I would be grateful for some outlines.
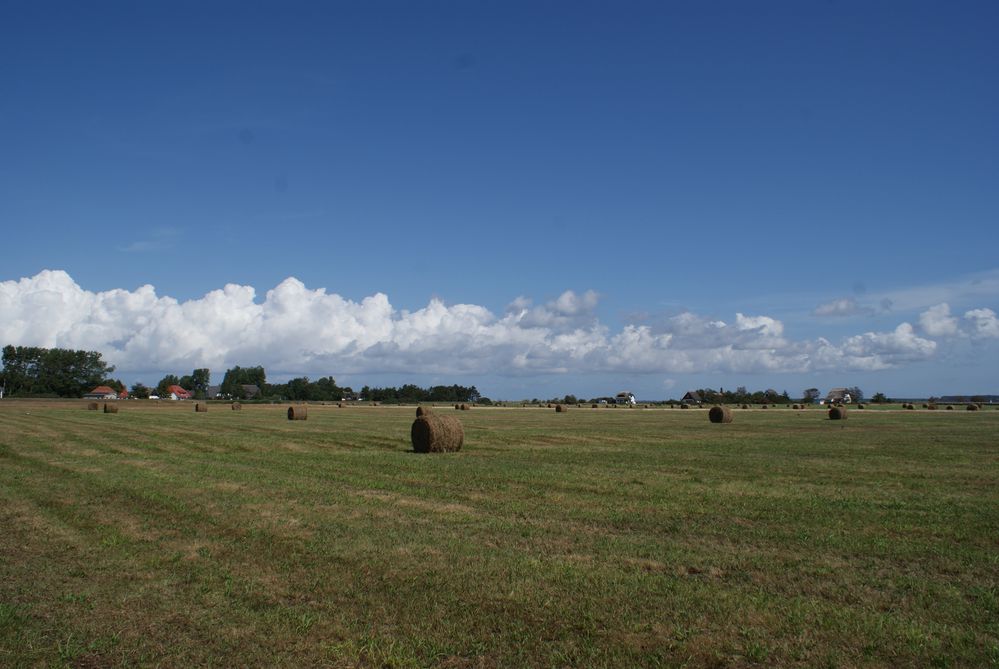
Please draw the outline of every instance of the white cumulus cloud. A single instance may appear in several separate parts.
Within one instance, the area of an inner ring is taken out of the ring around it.
[[[289,277],[260,297],[253,287],[231,284],[184,302],[157,293],[153,286],[97,292],[85,291],[66,272],[45,270],[33,277],[0,283],[0,343],[97,350],[122,373],[133,371],[184,372],[201,366],[220,371],[235,365],[263,365],[271,376],[381,373],[522,375],[612,372],[674,374],[710,372],[799,372],[848,369],[878,370],[933,357],[938,345],[904,322],[891,332],[870,332],[850,337],[837,344],[823,338],[796,341],[787,338],[783,322],[768,315],[736,313],[732,323],[686,311],[654,325],[627,324],[613,332],[596,317],[597,293],[568,291],[541,306],[519,297],[500,316],[474,303],[448,305],[437,299],[414,311],[395,309],[386,294],[376,293],[357,302]],[[999,322],[991,309],[973,309],[957,320],[943,303],[924,312],[919,321],[925,335],[950,334],[958,321],[973,337],[999,337]]]

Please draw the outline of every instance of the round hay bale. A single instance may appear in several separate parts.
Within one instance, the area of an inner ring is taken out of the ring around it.
[[[241,411],[242,407],[241,403],[237,402],[233,402],[231,406],[231,410],[234,411]]]
[[[742,404],[741,407],[741,409],[747,410],[749,409],[749,405],[747,404]]]
[[[759,408],[764,409],[768,409],[768,405],[764,404]]]
[[[681,404],[680,407],[682,409],[689,409],[689,405],[687,404]]]
[[[829,409],[828,416],[830,420],[843,420],[847,419],[847,408],[839,406],[835,406]]]
[[[929,405],[925,403],[923,403],[922,406],[923,409],[928,409],[929,407]]]
[[[953,410],[953,406],[951,405],[947,405],[946,408],[946,410]]]
[[[966,408],[969,411],[978,411],[980,407],[976,404],[972,403],[973,404],[968,404]]]
[[[307,405],[300,405],[298,406],[293,406],[288,408],[287,415],[288,420],[307,420],[308,414]]]
[[[728,407],[718,406],[713,406],[709,411],[709,419],[711,423],[731,423],[733,419],[732,411]]]
[[[598,404],[593,404],[592,403],[591,408],[596,409],[598,408]]]
[[[416,416],[419,417],[424,415],[428,415],[432,413],[432,409],[430,407],[418,406],[416,410]]]
[[[856,407],[858,410],[862,410],[865,409],[865,405],[861,403],[859,404],[857,404]]]
[[[115,404],[105,403],[102,411],[106,414],[114,414],[118,413],[118,406]]]
[[[420,453],[457,452],[462,448],[464,436],[462,426],[456,417],[431,413],[416,418],[411,428],[411,439],[414,452]]]
[[[557,404],[555,407],[555,412],[558,413],[567,412],[568,408],[568,407],[564,406],[561,404]]]
[[[199,402],[195,404],[195,412],[201,413],[208,411],[208,404]]]
[[[914,410],[914,405],[910,403],[904,405],[904,409],[909,410]]]
[[[461,409],[461,405],[459,404],[455,404],[454,407],[455,410],[459,410]]]
[[[96,411],[100,408],[98,403],[96,402],[90,402],[87,406],[87,410],[91,410]]]
[[[929,410],[937,410],[937,405],[933,403],[929,404],[928,404],[926,408]]]
[[[467,404],[463,403],[460,406],[460,410],[465,411],[470,410],[471,406]]]

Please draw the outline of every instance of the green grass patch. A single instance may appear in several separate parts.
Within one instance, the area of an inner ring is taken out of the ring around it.
[[[219,405],[197,415],[189,404],[126,402],[115,415],[85,411],[79,403],[2,401],[0,411],[0,666],[290,665],[367,667],[656,666],[997,666],[999,646],[999,412],[856,411],[845,421],[828,421],[822,411],[737,411],[731,425],[711,425],[704,410],[607,411],[479,408],[458,414],[465,427],[465,448],[458,454],[412,454],[408,438],[415,408],[310,406],[308,421],[289,422],[282,406],[247,405],[238,413]]]

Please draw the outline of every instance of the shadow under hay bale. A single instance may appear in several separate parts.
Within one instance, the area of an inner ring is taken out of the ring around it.
[[[308,410],[306,405],[301,405],[299,406],[293,406],[288,408],[287,415],[288,420],[307,420],[308,414]]]
[[[829,409],[828,416],[830,420],[843,420],[847,419],[847,410],[845,407],[835,406]]]
[[[195,403],[195,412],[201,413],[203,412],[207,412],[208,408],[207,404],[198,402],[200,403]]]
[[[96,402],[90,402],[87,406],[87,410],[91,410],[96,411],[100,408],[98,403]]]
[[[102,411],[106,414],[114,414],[118,413],[118,406],[114,404],[105,403]]]
[[[418,417],[426,415],[433,413],[431,408],[429,407],[418,406],[416,410],[416,416]]]
[[[568,411],[568,407],[559,404],[555,406],[555,412],[560,413]]]
[[[462,448],[464,436],[462,425],[455,417],[430,413],[416,418],[411,428],[411,438],[413,450],[418,453],[457,452]]]
[[[231,405],[231,410],[236,411],[241,411],[242,407],[241,403],[236,402]]]
[[[731,411],[728,407],[714,406],[709,411],[709,419],[711,423],[731,423],[733,420],[733,416]]]

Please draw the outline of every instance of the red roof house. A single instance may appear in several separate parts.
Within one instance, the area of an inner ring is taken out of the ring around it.
[[[167,387],[167,392],[174,396],[179,400],[191,399],[193,395],[190,391],[186,390],[178,385],[171,385]]]
[[[119,396],[116,391],[110,387],[105,385],[101,385],[96,387],[89,392],[83,395],[84,398],[89,399],[115,399]]]

